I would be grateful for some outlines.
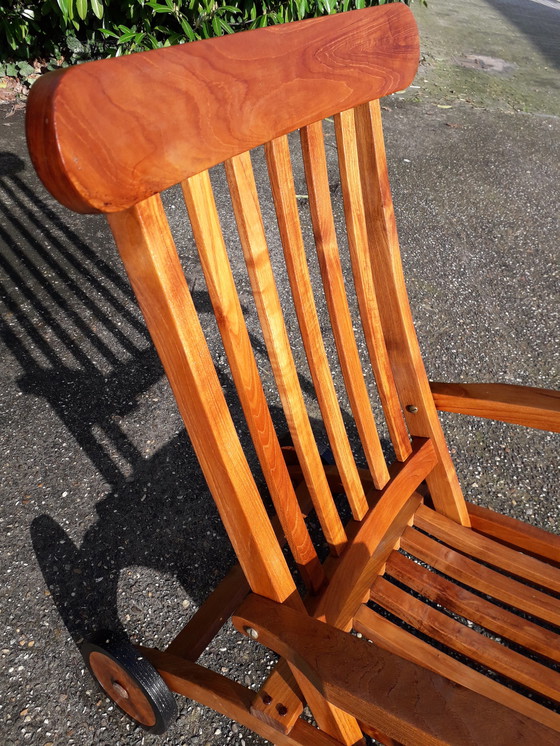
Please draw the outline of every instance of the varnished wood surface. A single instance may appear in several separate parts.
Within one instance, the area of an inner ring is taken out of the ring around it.
[[[556,662],[560,662],[560,639],[559,635],[532,622],[525,618],[487,600],[427,569],[423,566],[407,558],[401,553],[393,551],[387,563],[386,574],[396,579],[424,597],[465,618],[503,637]]]
[[[205,601],[185,626],[168,646],[166,651],[176,656],[184,657],[195,662],[249,591],[249,586],[240,565],[236,564]]]
[[[420,495],[412,494],[437,463],[435,453],[431,442],[418,439],[413,442],[413,451],[405,463],[396,462],[392,468],[392,479],[374,501],[375,505],[357,527],[351,543],[335,571],[315,610],[315,616],[343,629],[347,629],[360,604],[367,595],[374,578],[381,568],[421,501]]]
[[[551,533],[513,518],[495,512],[487,508],[468,503],[467,506],[473,529],[480,533],[491,537],[507,545],[542,559],[556,567],[560,567],[560,535]]]
[[[432,607],[383,578],[379,576],[372,587],[371,599],[423,634],[442,643],[447,647],[531,690],[539,693],[556,702],[560,701],[560,674],[520,653],[509,648],[452,618],[441,611]]]
[[[560,432],[560,391],[549,390],[510,384],[486,383],[474,383],[466,384],[431,382],[430,385],[437,410],[482,417],[554,432]]]
[[[297,721],[303,710],[303,697],[286,660],[281,658],[273,670],[254,697],[251,709],[252,714],[271,725],[283,733],[289,733]]]
[[[240,443],[210,355],[159,197],[153,197],[127,211],[110,215],[110,225],[151,336],[163,364],[202,469],[246,577],[252,588],[260,587],[265,595],[271,595],[299,606],[301,602],[292,577],[277,541]],[[257,524],[259,531],[251,530]]]
[[[335,628],[265,599],[250,595],[243,603],[233,619],[236,628],[243,632],[249,627],[256,630],[262,643],[295,664],[316,687],[331,701],[405,745],[450,744],[454,746],[479,746],[486,744],[509,746],[516,743],[558,744],[558,733],[511,710],[442,677]]]
[[[325,536],[332,550],[339,555],[347,541],[342,523],[329,489],[301,389],[272,268],[249,155],[245,154],[226,162],[226,168],[238,230],[264,339],[284,411],[305,480]]]
[[[139,651],[152,663],[171,690],[207,706],[249,728],[259,735],[277,746],[340,746],[340,741],[318,730],[301,719],[297,720],[290,734],[284,734],[252,713],[251,706],[256,692],[224,676],[191,661],[155,649],[139,647]]]
[[[517,551],[501,545],[490,539],[458,525],[445,517],[422,505],[416,513],[414,525],[454,548],[479,560],[505,571],[510,574],[521,578],[560,594],[560,570],[532,557],[521,554]]]
[[[518,712],[560,733],[560,715],[519,693],[508,688],[441,651],[390,621],[366,606],[362,606],[356,616],[354,626],[357,631],[384,649],[403,657],[447,678],[452,682],[468,688],[496,702],[502,703],[513,711]],[[490,731],[480,744],[494,744]],[[533,740],[511,742],[532,745]]]
[[[414,529],[406,528],[401,539],[401,547],[415,557],[427,563],[437,570],[462,583],[537,618],[560,626],[560,606],[558,599],[504,575],[475,561],[421,533]]]
[[[291,290],[302,339],[325,427],[347,498],[355,518],[360,519],[367,510],[367,502],[346,431],[325,348],[313,292],[300,222],[287,136],[272,141],[265,146],[265,151],[272,192]],[[385,484],[389,477],[384,459],[381,453],[380,467],[373,473]]]
[[[413,436],[431,438],[440,461],[427,480],[434,503],[439,511],[463,525],[469,525],[469,518],[462,493],[434,404],[416,335],[405,284],[387,168],[379,100],[356,107],[355,117],[358,151],[361,163],[362,188],[369,246],[377,299],[385,338],[401,404],[404,411],[409,431]],[[410,413],[405,409],[410,406],[416,407],[415,413]]]
[[[371,260],[366,225],[353,111],[349,110],[339,113],[334,117],[338,156],[349,249],[354,280],[364,335],[389,431],[398,461],[404,461],[411,452],[410,440],[403,417],[389,360],[378,307],[378,301],[374,286]]]
[[[40,78],[31,90],[27,112],[27,133],[32,160],[45,186],[59,201],[78,212],[116,212],[229,158],[283,134],[347,108],[407,87],[415,75],[419,57],[418,33],[412,13],[400,3],[294,23],[68,68]]]
[[[332,328],[342,372],[351,407],[371,476],[377,489],[381,489],[385,486],[388,476],[361,363],[354,331],[340,258],[333,216],[322,123],[317,122],[302,129],[300,133],[312,224],[322,280]]]
[[[307,587],[316,590],[323,584],[324,576],[301,513],[274,428],[246,326],[223,238],[208,172],[203,172],[183,182],[183,190],[199,255],[207,286],[238,394],[264,475],[281,524],[299,569]]]

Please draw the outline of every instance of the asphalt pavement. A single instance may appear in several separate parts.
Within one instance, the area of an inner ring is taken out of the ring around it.
[[[125,630],[134,641],[164,647],[233,563],[234,559],[131,294],[103,217],[80,217],[57,205],[35,177],[26,152],[22,111],[0,107],[0,219],[1,425],[0,578],[0,740],[4,745],[209,746],[263,744],[259,738],[195,703],[179,699],[179,718],[163,738],[146,735],[112,707],[85,670],[75,642],[102,626]],[[499,381],[560,389],[560,284],[558,184],[560,156],[560,3],[554,0],[430,0],[429,8],[415,8],[423,41],[422,67],[412,87],[382,101],[393,194],[414,317],[430,379],[444,381]],[[560,534],[560,441],[557,435],[446,414],[442,419],[467,498]],[[203,663],[257,688],[273,661],[259,647],[226,628],[204,655]],[[172,191],[165,200],[195,300],[209,324],[208,303],[178,194]],[[240,288],[251,331],[257,327],[244,279]],[[224,190],[223,175],[214,175],[219,204]],[[327,126],[327,151],[334,158],[333,132]],[[298,191],[305,192],[300,162],[296,162]],[[223,362],[211,324],[218,365]],[[263,172],[262,158],[256,155],[257,173]],[[272,214],[265,196],[263,211]],[[317,406],[308,391],[310,410]]]

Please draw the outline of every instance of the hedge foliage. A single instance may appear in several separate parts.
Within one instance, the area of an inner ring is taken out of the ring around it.
[[[291,0],[287,2],[243,0],[234,3],[228,0],[0,0],[0,70],[0,74],[26,74],[29,61],[43,60],[51,66],[104,56],[117,55],[226,34],[245,29],[265,26],[385,3],[392,0]]]

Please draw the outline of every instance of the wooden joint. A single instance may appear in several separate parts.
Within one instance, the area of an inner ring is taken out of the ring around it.
[[[303,698],[295,679],[286,661],[281,659],[271,674],[257,693],[251,705],[251,713],[256,717],[281,732],[286,734],[290,733],[303,710]]]

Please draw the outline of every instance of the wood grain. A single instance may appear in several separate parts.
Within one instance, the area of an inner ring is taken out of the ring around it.
[[[255,694],[253,690],[198,664],[156,649],[138,647],[139,652],[149,660],[171,690],[200,703],[240,723],[277,746],[340,746],[340,741],[319,730],[301,719],[297,720],[290,734],[284,734],[252,713],[251,708]]]
[[[477,559],[509,573],[560,594],[560,570],[546,563],[500,544],[469,529],[459,526],[454,522],[423,506],[416,512],[414,524],[439,540],[444,542],[452,547]]]
[[[272,192],[291,290],[302,339],[324,424],[347,498],[355,518],[360,519],[365,513],[368,507],[344,423],[332,375],[327,357],[313,293],[299,217],[288,142],[285,136],[266,144],[265,151]],[[375,474],[383,484],[388,480],[388,471],[381,452],[381,463]]]
[[[462,493],[437,414],[417,339],[407,295],[401,260],[393,206],[389,185],[379,101],[356,107],[355,118],[367,230],[376,292],[383,329],[399,396],[405,415],[409,431],[412,435],[431,438],[440,462],[427,479],[431,495],[437,510],[463,525],[469,525],[469,518]],[[417,407],[413,414],[405,410],[410,406]]]
[[[203,172],[183,182],[183,191],[207,286],[238,394],[258,457],[279,519],[299,570],[308,588],[317,591],[324,581],[324,574],[304,522],[274,427],[260,378],[237,292],[221,230],[208,172]]]
[[[290,661],[333,703],[403,744],[422,746],[429,744],[451,744],[458,746],[489,744],[509,746],[514,743],[558,744],[558,733],[544,726],[442,677],[331,626],[317,621],[281,605],[250,595],[243,603],[233,619],[236,628],[243,632],[249,627],[257,630],[261,642]]]
[[[31,91],[27,111],[27,135],[33,163],[45,186],[60,202],[79,212],[118,212],[222,161],[293,130],[360,103],[404,88],[411,83],[418,65],[419,45],[415,20],[407,7],[396,4],[272,27],[68,68],[41,77]]]
[[[554,432],[560,432],[560,391],[549,390],[509,384],[489,383],[474,383],[466,384],[429,382],[437,410],[482,417]]]
[[[507,545],[549,562],[553,566],[560,568],[560,536],[546,531],[508,516],[501,515],[487,508],[468,503],[467,506],[473,529],[480,533],[491,537]]]
[[[426,598],[503,637],[556,662],[560,662],[560,639],[559,635],[501,607],[483,598],[429,570],[396,551],[391,553],[387,564],[385,574],[391,576]]]
[[[252,714],[271,725],[278,730],[286,734],[290,732],[303,711],[302,695],[286,660],[281,658],[254,697],[251,707]]]
[[[560,605],[557,599],[491,569],[437,542],[414,529],[406,528],[401,539],[401,547],[415,557],[429,564],[437,570],[462,583],[537,618],[560,626]]]
[[[109,222],[127,272],[155,346],[161,359],[200,464],[240,563],[251,588],[260,588],[263,594],[298,605],[302,603],[264,507],[243,451],[216,373],[180,263],[160,199],[157,195],[127,211],[109,216]]]
[[[348,396],[368,466],[377,489],[382,489],[389,479],[366,385],[353,327],[338,248],[331,200],[322,127],[322,123],[318,122],[302,129],[300,133],[313,230],[324,290],[337,351]]]
[[[560,674],[540,663],[536,662],[463,624],[420,600],[389,582],[384,578],[378,577],[372,586],[371,595],[372,600],[414,628],[451,649],[529,689],[555,701],[560,701]]]
[[[378,301],[374,285],[363,199],[353,111],[349,110],[338,114],[334,117],[339,166],[352,271],[364,335],[391,439],[398,460],[404,461],[411,452],[410,440],[404,420],[389,360],[378,307]]]
[[[372,583],[421,501],[420,495],[412,494],[437,462],[431,441],[413,440],[413,453],[404,463],[396,462],[392,467],[392,478],[374,502],[376,506],[370,510],[354,532],[351,544],[339,563],[314,613],[316,617],[342,629],[348,629],[355,613],[366,596]]]
[[[446,654],[386,619],[366,606],[362,606],[356,615],[354,628],[382,648],[420,665],[425,668],[446,677],[450,681],[466,687],[495,702],[502,703],[512,710],[547,726],[560,734],[560,715],[493,680]],[[494,744],[489,731],[486,736],[482,736],[481,744]],[[525,742],[521,740],[511,742],[533,744],[531,738]],[[501,722],[506,723],[510,716],[506,715]]]
[[[325,537],[334,553],[340,554],[346,542],[346,535],[328,485],[305,405],[292,352],[281,305],[271,264],[249,154],[244,154],[228,161],[226,167],[236,221],[258,315],[275,379],[299,462]]]

